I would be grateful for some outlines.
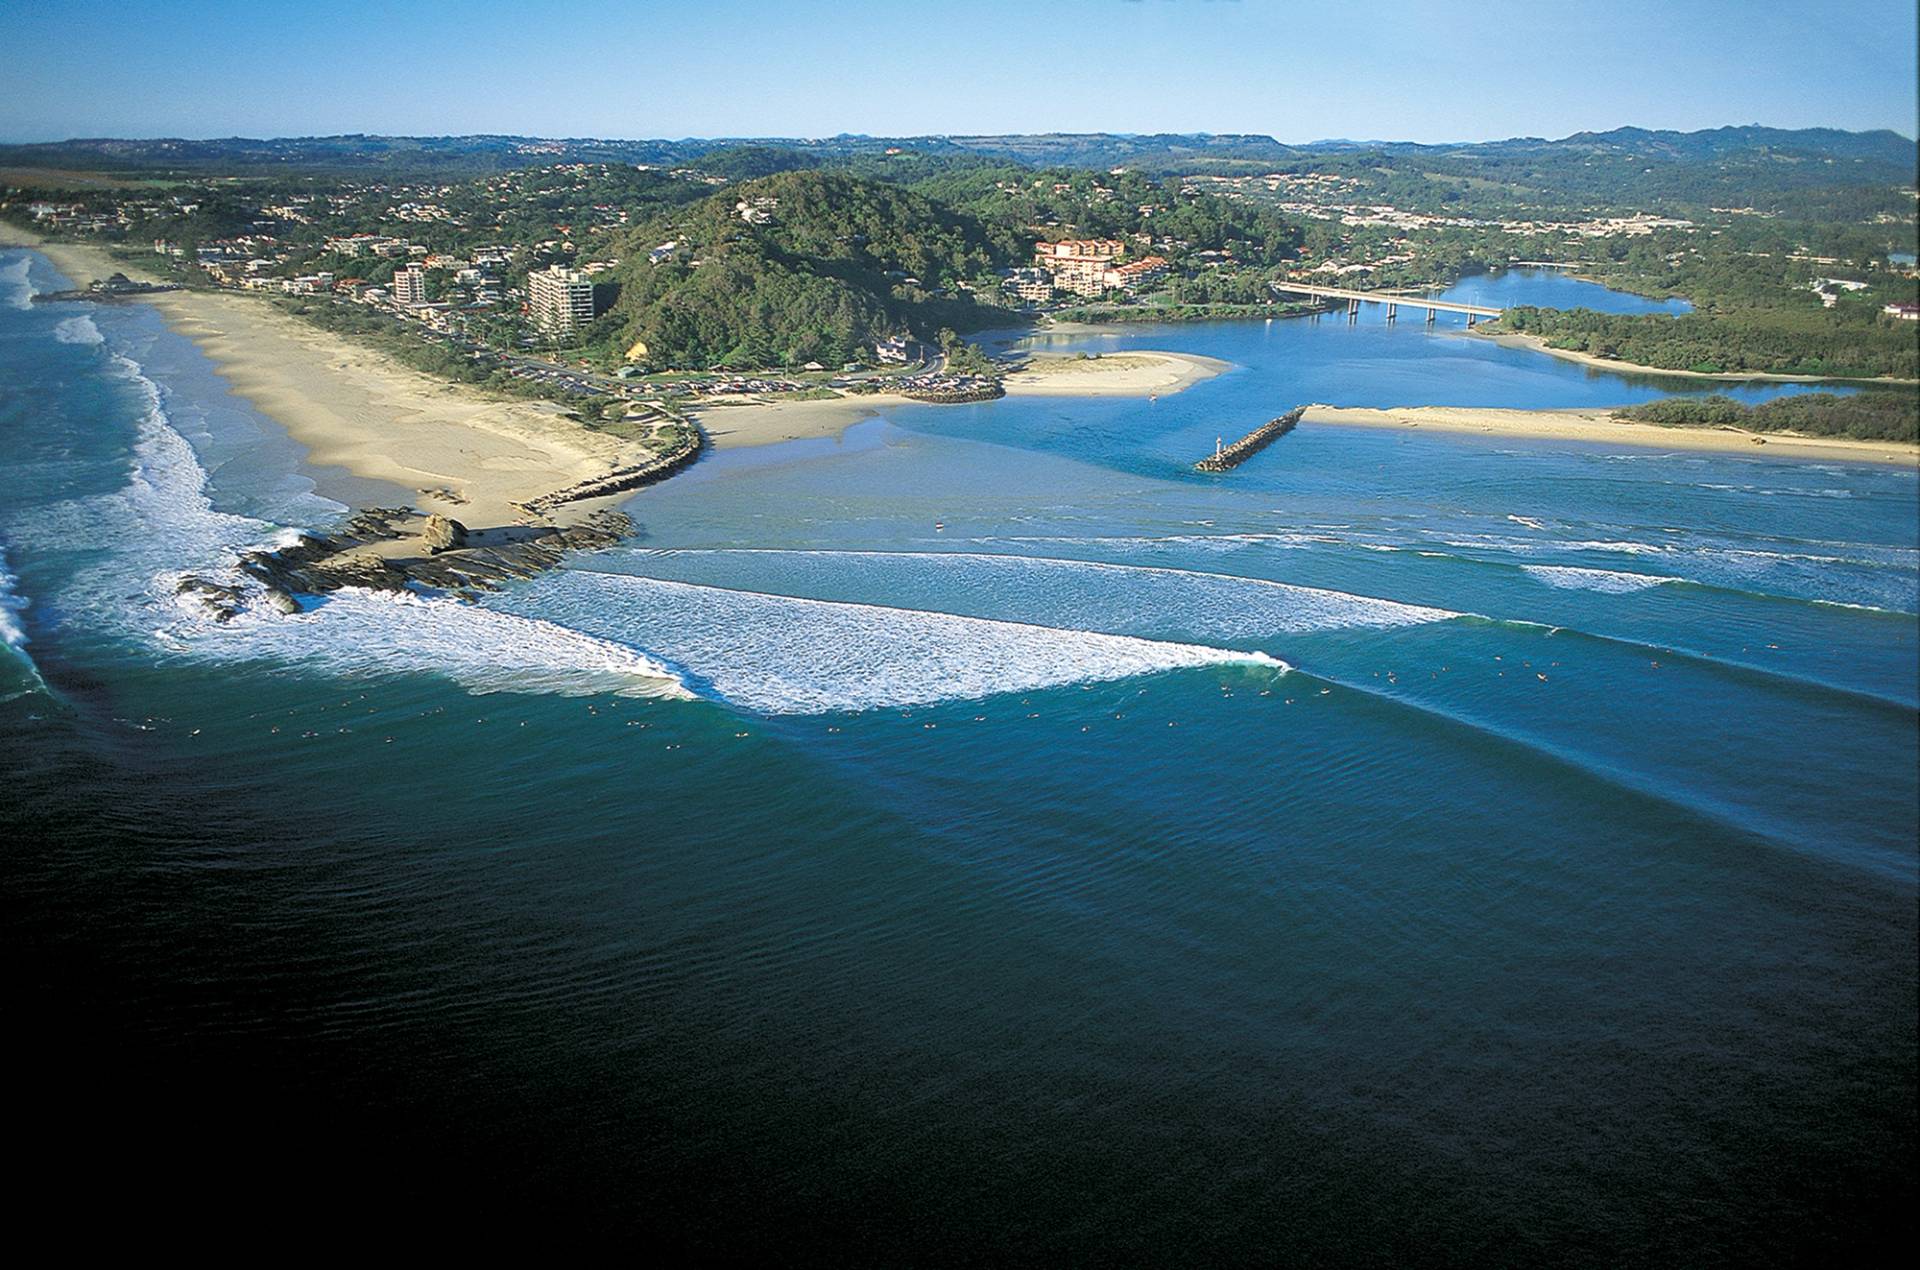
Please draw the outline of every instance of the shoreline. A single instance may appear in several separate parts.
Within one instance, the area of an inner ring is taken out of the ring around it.
[[[569,421],[552,404],[495,399],[421,372],[238,294],[185,290],[134,298],[157,309],[172,331],[194,341],[233,391],[307,449],[303,465],[321,493],[364,511],[365,491],[342,488],[340,474],[394,486],[421,507],[485,528],[528,520],[522,504],[645,460],[652,452]],[[1783,459],[1828,459],[1920,468],[1920,445],[1720,428],[1680,428],[1613,420],[1610,409],[1509,409],[1432,406],[1373,409],[1312,405],[1302,418],[1305,423],[1624,444],[1643,448],[1752,453]],[[1008,397],[1155,397],[1179,392],[1235,367],[1204,355],[1155,350],[1126,350],[1082,358],[1028,350],[1024,363],[1005,371]],[[748,400],[704,402],[690,412],[716,450],[752,448],[792,441],[839,438],[849,427],[895,408],[924,404],[895,393],[810,401]],[[80,285],[118,270],[139,281],[157,278],[91,244],[50,242],[11,225],[0,231],[0,242],[39,252]],[[1834,381],[1805,376],[1664,371],[1548,348],[1537,335],[1477,335],[1616,373],[1711,380],[1907,384],[1897,380]],[[622,493],[564,506],[547,519],[573,524],[626,496]]]
[[[1726,427],[1712,428],[1672,427],[1613,419],[1610,408],[1537,410],[1469,407],[1408,407],[1386,408],[1337,407],[1317,404],[1308,407],[1301,422],[1328,426],[1429,431],[1522,439],[1561,440],[1628,445],[1643,448],[1749,454],[1762,458],[1839,460],[1920,469],[1920,445],[1904,442],[1884,442],[1777,432],[1759,433]]]
[[[1042,367],[1009,367],[1003,381],[1007,397],[1154,397],[1178,392],[1232,368],[1231,363],[1201,355],[1154,350],[1132,350],[1083,359],[1042,357]],[[690,410],[717,450],[751,448],[789,441],[837,438],[851,426],[899,407],[930,405],[893,392],[845,396],[830,400],[790,401],[772,400],[708,401]]]
[[[1543,337],[1522,333],[1485,332],[1476,329],[1469,332],[1472,337],[1489,340],[1504,347],[1520,348],[1548,355],[1570,362],[1619,374],[1653,377],[1671,377],[1733,383],[1753,381],[1810,384],[1828,384],[1840,387],[1869,386],[1909,387],[1920,385],[1920,380],[1889,377],[1854,378],[1789,374],[1776,372],[1706,372],[1652,367],[1601,357],[1588,353],[1551,347]]]
[[[1008,396],[1145,396],[1150,398],[1179,392],[1233,368],[1232,363],[1203,355],[1156,350],[1129,350],[1082,357],[1056,357],[1035,353],[1003,377]]]
[[[526,521],[523,503],[645,460],[652,451],[581,427],[549,403],[498,399],[412,369],[372,349],[274,311],[251,296],[183,289],[131,299],[155,308],[172,331],[194,342],[233,393],[276,424],[307,451],[302,465],[320,493],[363,511],[367,493],[330,483],[328,469],[395,487],[421,508],[488,528]],[[154,276],[113,258],[98,246],[38,241],[18,244],[41,254],[79,285],[118,271],[138,280]],[[599,499],[562,508],[552,519],[575,523],[607,502]],[[9,226],[5,241],[37,238]]]

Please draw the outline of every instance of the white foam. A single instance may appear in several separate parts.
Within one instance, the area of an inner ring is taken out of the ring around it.
[[[1257,644],[1273,637],[1352,628],[1385,629],[1452,619],[1462,614],[1447,610],[1262,579],[1169,567],[1003,554],[749,549],[624,553],[640,570],[657,575],[678,556],[702,556],[735,576],[715,577],[710,571],[693,580],[768,589],[759,579],[777,575],[779,591],[826,592],[829,597],[885,595],[893,602],[987,618],[1142,637]]]
[[[1339,545],[1346,540],[1330,535],[1287,532],[1245,532],[1220,534],[1126,535],[1103,536],[1077,535],[1046,536],[1042,535],[992,536],[967,540],[982,543],[1052,544],[1058,547],[1083,547],[1121,551],[1150,550],[1176,546],[1223,552],[1259,545],[1290,549],[1302,549],[1318,545]]]
[[[1679,579],[1603,569],[1544,565],[1521,565],[1522,571],[1547,585],[1563,589],[1575,589],[1611,594],[1626,594],[1650,589]]]
[[[80,345],[98,345],[104,342],[104,337],[92,320],[90,315],[82,314],[61,320],[53,330],[54,339],[62,343]]]
[[[29,310],[32,306],[31,298],[35,290],[29,278],[31,258],[22,254],[15,260],[0,268],[0,293],[8,307],[19,310]]]
[[[632,648],[545,621],[447,599],[347,588],[315,602],[298,615],[283,616],[256,603],[225,623],[217,621],[201,607],[184,601],[175,621],[162,630],[161,639],[184,654],[224,660],[268,660],[318,669],[349,678],[441,673],[474,693],[526,692],[568,695],[689,696],[674,672]]]
[[[682,669],[716,698],[767,714],[847,712],[967,699],[1196,667],[1249,663],[1284,672],[1286,664],[1262,653],[859,603],[807,599],[632,576],[563,570],[488,602],[552,616],[574,628],[648,648]]]
[[[17,593],[18,580],[10,570],[4,552],[0,550],[0,644],[17,649],[22,648],[28,642],[21,616],[28,603],[27,598]]]
[[[62,610],[78,621],[147,642],[168,655],[231,661],[267,660],[306,665],[350,676],[441,672],[472,691],[621,692],[637,695],[685,695],[668,669],[632,649],[538,621],[444,600],[347,590],[292,617],[259,603],[261,586],[236,567],[240,552],[285,541],[288,532],[264,521],[217,511],[207,495],[207,475],[186,439],[170,424],[160,391],[132,361],[115,353],[111,365],[141,392],[144,404],[127,484],[118,491],[44,508],[15,527],[15,535],[50,551],[71,550],[76,544],[103,543],[111,548],[76,568],[60,598]],[[219,622],[204,604],[178,592],[179,582],[189,575],[241,591],[244,610],[229,622]]]
[[[1447,546],[1531,558],[1563,556],[1571,551],[1660,558],[1648,563],[1672,572],[1662,581],[1684,581],[1799,599],[1836,599],[1905,611],[1912,607],[1914,555],[1910,548],[1872,544],[1821,542],[1829,551],[1775,550],[1707,539],[1656,544],[1615,538],[1578,541],[1526,540],[1487,534],[1465,534],[1444,540]],[[1565,578],[1581,577],[1582,569],[1565,565]],[[1659,583],[1620,582],[1614,585],[1634,589]],[[1618,571],[1591,568],[1585,573],[1605,576]],[[1777,546],[1795,540],[1761,539]],[[1654,575],[1624,574],[1628,579]],[[1544,582],[1551,575],[1535,575]]]
[[[18,592],[18,579],[10,570],[4,552],[0,550],[0,654],[18,663],[26,674],[25,683],[1,696],[0,700],[12,700],[26,691],[47,691],[46,685],[26,647],[28,640],[22,617],[29,600]]]

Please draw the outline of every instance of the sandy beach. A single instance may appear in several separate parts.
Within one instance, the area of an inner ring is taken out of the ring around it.
[[[194,340],[240,397],[282,425],[309,453],[309,462],[402,487],[412,504],[481,528],[524,519],[514,504],[644,457],[642,448],[581,428],[550,403],[500,400],[413,370],[377,352],[275,311],[255,296],[179,290],[149,298],[174,329]],[[7,232],[42,253],[79,285],[118,271],[139,279],[141,272],[88,245],[36,242],[16,229]],[[591,502],[567,509],[569,519],[598,505]]]
[[[1428,430],[1522,438],[1576,440],[1671,450],[1736,452],[1796,460],[1844,460],[1920,467],[1920,447],[1911,443],[1879,442],[1778,433],[1761,434],[1730,428],[1683,428],[1614,420],[1609,410],[1522,410],[1458,407],[1426,407],[1383,409],[1345,408],[1313,404],[1302,417],[1303,426],[1340,426]]]
[[[515,504],[643,457],[640,447],[581,428],[550,403],[501,400],[414,371],[377,352],[279,313],[253,296],[180,290],[146,300],[206,353],[237,394],[275,420],[308,449],[311,463],[398,486],[421,509],[443,512],[477,528],[524,519]],[[1608,410],[1521,410],[1427,407],[1380,410],[1313,406],[1302,419],[1305,425],[1383,427],[1613,443],[1668,450],[1733,451],[1796,459],[1833,459],[1920,466],[1920,446],[1718,429],[1675,428],[1614,420]],[[1230,368],[1230,363],[1191,354],[1138,350],[1093,357],[1033,356],[1005,376],[1009,396],[1155,396],[1172,394]],[[694,414],[716,448],[727,449],[837,436],[854,423],[911,401],[894,393],[809,401],[746,400],[704,403]],[[39,241],[30,233],[9,229],[6,236],[42,252],[79,285],[119,270],[139,280],[144,273],[93,246]],[[1490,338],[1617,370],[1631,368],[1545,347],[1532,336]],[[567,509],[569,520],[593,509],[591,502]]]
[[[1155,351],[1138,351],[1092,358],[1038,357],[1008,374],[1004,382],[1008,396],[1116,396],[1147,397],[1175,393],[1229,368],[1229,363],[1197,355]],[[899,394],[847,395],[835,400],[784,401],[770,400],[709,401],[693,412],[715,448],[725,449],[767,445],[791,440],[835,437],[851,425],[897,406],[918,404]]]
[[[1138,350],[1083,358],[1036,355],[1004,379],[1009,396],[1154,396],[1172,394],[1231,368],[1229,362],[1198,355],[1151,350]]]
[[[850,426],[894,406],[912,403],[898,394],[875,394],[819,400],[748,399],[704,402],[690,411],[716,450],[753,447],[795,440],[837,437]]]

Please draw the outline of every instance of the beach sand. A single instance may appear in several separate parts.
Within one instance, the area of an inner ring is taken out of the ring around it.
[[[1008,396],[1120,396],[1143,397],[1175,393],[1230,367],[1229,363],[1202,356],[1156,351],[1134,351],[1088,359],[1040,357],[1008,375],[1004,381]],[[717,449],[748,447],[799,439],[835,437],[853,424],[897,406],[917,404],[898,394],[848,395],[836,400],[788,401],[773,400],[709,401],[694,410],[695,416]]]
[[[645,449],[583,428],[549,403],[498,399],[408,368],[379,352],[277,312],[255,296],[180,290],[148,298],[174,329],[195,341],[238,395],[283,426],[294,440],[307,447],[309,463],[400,486],[421,510],[438,511],[478,528],[525,519],[514,504],[644,458]],[[140,271],[86,245],[28,242],[80,285],[117,271],[139,279]],[[564,518],[576,519],[601,503],[569,504]],[[319,492],[351,502],[348,492],[328,490],[321,471]]]
[[[1175,393],[1231,368],[1231,363],[1198,355],[1150,350],[1134,350],[1084,358],[1037,355],[1004,378],[1009,396],[1155,396]]]
[[[1804,460],[1848,460],[1920,467],[1920,447],[1911,443],[1877,442],[1776,433],[1760,434],[1736,429],[1671,427],[1615,420],[1608,409],[1558,410],[1521,410],[1457,407],[1426,407],[1383,409],[1346,408],[1311,405],[1302,418],[1302,426],[1321,425],[1413,429],[1539,439],[1557,439],[1620,444],[1661,449],[1750,453],[1762,457]]]
[[[705,402],[690,411],[716,449],[753,447],[793,440],[837,437],[848,427],[894,406],[910,403],[907,398],[892,394],[873,394],[826,400],[791,401],[750,399],[733,402]]]
[[[150,298],[175,329],[195,340],[237,392],[308,448],[310,463],[401,486],[420,509],[441,512],[478,528],[524,519],[515,504],[644,456],[642,448],[582,428],[548,403],[501,400],[416,372],[373,350],[281,314],[253,296],[181,290]],[[1616,421],[1607,410],[1519,410],[1431,407],[1380,410],[1313,406],[1304,415],[1303,425],[1421,428],[1462,433],[1614,443],[1657,449],[1736,452],[1805,460],[1835,459],[1920,466],[1920,446],[1720,429],[1676,428]],[[1090,359],[1037,355],[1005,378],[1011,396],[1153,396],[1175,393],[1231,367],[1224,361],[1188,354],[1134,349]],[[838,435],[853,424],[909,401],[882,394],[815,401],[760,401],[704,404],[694,413],[715,447],[727,449]],[[10,226],[3,237],[41,251],[79,286],[117,271],[137,279],[155,279],[94,246],[47,242]],[[569,505],[564,517],[572,520],[603,504],[599,501]],[[1619,370],[1632,368],[1540,347],[1542,351]],[[352,491],[328,491],[322,470],[320,491],[353,503]],[[1501,340],[1539,349],[1533,337],[1500,336]]]

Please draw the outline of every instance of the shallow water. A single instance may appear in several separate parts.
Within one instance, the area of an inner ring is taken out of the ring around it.
[[[172,594],[181,570],[219,571],[239,548],[339,514],[329,483],[145,308],[21,308],[58,276],[20,253],[0,257],[0,737],[7,759],[7,922],[31,1078],[71,1114],[29,1146],[78,1168],[105,1139],[157,1208],[214,1184],[168,1167],[182,1135],[219,1148],[218,1192],[245,1205],[299,1195],[504,1224],[520,1204],[693,1252],[884,1259],[933,1243],[1004,1261],[1782,1262],[1906,1231],[1914,1191],[1916,703],[1920,703],[1920,506],[1912,474],[1877,467],[1306,425],[1227,477],[1193,474],[1190,461],[1293,404],[1602,405],[1664,390],[1438,328],[1341,319],[1149,329],[1076,340],[1067,349],[1172,348],[1225,358],[1239,369],[1160,401],[1024,400],[896,411],[833,440],[722,454],[632,500],[637,538],[474,607],[345,595],[295,618],[211,624]],[[1591,294],[1509,273],[1498,302]]]

